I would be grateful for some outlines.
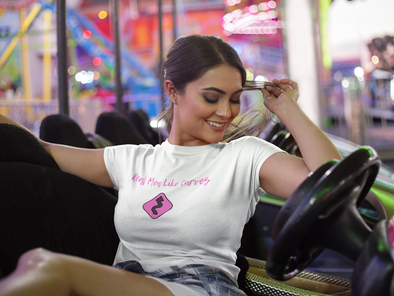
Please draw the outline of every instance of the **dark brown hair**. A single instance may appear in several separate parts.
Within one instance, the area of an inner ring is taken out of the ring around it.
[[[179,93],[183,94],[186,88],[187,84],[196,80],[203,76],[207,71],[221,65],[229,65],[239,70],[242,78],[242,87],[245,83],[246,79],[246,72],[240,59],[236,51],[227,43],[222,39],[214,36],[192,35],[188,35],[179,38],[174,42],[168,53],[167,58],[163,65],[163,81],[170,80]],[[170,133],[172,127],[173,113],[173,103],[170,101],[168,108],[159,116],[158,121],[166,117],[167,121],[167,131]],[[230,136],[232,138],[236,135],[246,134],[247,132],[237,124],[233,124],[226,133],[225,138]],[[250,126],[255,117],[254,116],[249,125]],[[241,133],[235,132],[243,130]],[[242,119],[239,123],[244,122]]]
[[[174,85],[177,91],[182,95],[185,91],[187,84],[196,80],[203,76],[206,72],[220,65],[227,64],[239,70],[242,78],[242,85],[244,85],[246,80],[246,73],[242,63],[236,51],[227,43],[220,38],[214,36],[192,35],[188,35],[179,38],[175,41],[168,53],[167,58],[163,66],[163,80],[170,80]],[[173,105],[170,101],[169,107],[160,115],[159,120],[167,115],[167,131],[171,132],[173,113]]]

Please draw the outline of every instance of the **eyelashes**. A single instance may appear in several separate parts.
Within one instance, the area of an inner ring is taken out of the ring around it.
[[[212,99],[214,100],[207,98],[209,97],[203,96],[204,100],[208,103],[213,104],[217,103],[218,100]]]
[[[204,100],[208,103],[213,104],[217,103],[219,101],[216,99],[209,99],[208,97],[204,96],[203,95]],[[235,104],[239,104],[241,103],[240,100],[230,100],[231,103]]]

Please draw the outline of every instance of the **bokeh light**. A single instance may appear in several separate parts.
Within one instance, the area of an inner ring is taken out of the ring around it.
[[[98,15],[100,19],[105,19],[107,16],[108,15],[106,11],[100,11]]]
[[[379,63],[379,59],[375,54],[373,57],[372,55],[371,61],[372,59],[372,63],[377,64]]]
[[[364,75],[364,70],[360,67],[356,67],[354,70],[354,74],[358,77],[363,77]]]
[[[268,14],[269,18],[273,19],[277,17],[277,12],[275,11],[269,11]]]
[[[237,9],[223,16],[223,23],[222,21],[223,33],[225,36],[229,36],[233,34],[277,34],[279,29],[283,29],[283,22],[278,19],[278,12],[274,10],[277,6],[276,2],[271,0],[271,1],[253,4],[242,9]],[[225,3],[228,6],[232,6],[241,2],[238,0],[226,0]]]
[[[392,102],[392,105],[394,105],[394,74],[390,82],[390,94]]]
[[[224,29],[230,32],[234,31],[235,27],[235,25],[231,23],[227,23],[223,26],[224,28]]]
[[[164,128],[166,125],[166,123],[164,119],[161,119],[159,122],[155,119],[154,119],[150,121],[150,126],[153,128]]]
[[[71,75],[75,74],[76,70],[77,69],[73,66],[71,66],[68,68],[68,72],[70,76]]]
[[[261,75],[257,75],[254,80],[257,81],[262,81],[260,82],[268,81],[267,77]]]
[[[267,4],[269,8],[273,9],[276,8],[276,2],[274,1],[269,1]]]
[[[243,13],[243,11],[239,9],[236,10],[232,12],[232,13],[234,17],[235,18],[239,18]]]
[[[101,63],[101,58],[97,57],[96,56],[93,60],[93,64],[96,66],[99,66]]]
[[[234,18],[235,17],[231,14],[233,13],[230,13],[226,14],[223,18],[223,20],[226,22],[231,22]]]
[[[269,9],[268,5],[265,3],[260,3],[258,7],[259,7],[260,10],[265,10]]]
[[[254,73],[253,69],[249,68],[247,68],[246,71],[246,80],[253,80],[254,78]]]
[[[240,3],[242,1],[240,0],[226,0],[225,3],[226,6],[233,6]]]
[[[92,72],[94,73],[94,77],[93,78],[94,80],[98,80],[100,76],[100,73],[97,71]]]
[[[83,84],[91,83],[92,82],[94,77],[94,73],[91,71],[79,71],[75,76],[76,81],[77,81]]]
[[[344,77],[343,76],[342,72],[338,71],[336,71],[333,76],[334,80],[337,81],[342,81],[340,80]]]
[[[91,36],[91,31],[87,30],[86,29],[83,33],[83,37],[86,39],[90,38]]]
[[[268,17],[267,13],[263,12],[261,12],[257,14],[257,18],[262,21],[264,21],[268,19]]]
[[[249,11],[252,13],[257,13],[259,9],[258,9],[257,5],[252,5],[249,7]]]

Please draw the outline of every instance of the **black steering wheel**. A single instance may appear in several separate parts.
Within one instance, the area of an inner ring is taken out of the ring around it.
[[[380,161],[375,151],[369,147],[362,147],[341,161],[335,160],[328,161],[316,170],[299,186],[279,212],[273,227],[272,236],[275,241],[267,258],[266,270],[269,276],[278,280],[287,280],[295,276],[306,267],[326,248],[339,252],[351,259],[356,260],[361,251],[366,240],[372,231],[363,220],[358,212],[357,208],[369,191],[379,171]]]

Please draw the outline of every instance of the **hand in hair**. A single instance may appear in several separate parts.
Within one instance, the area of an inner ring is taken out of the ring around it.
[[[285,91],[283,92],[275,87],[271,86],[267,86],[266,89],[262,89],[263,94],[264,98],[264,103],[267,108],[273,113],[281,119],[282,114],[288,113],[289,109],[295,106],[299,96],[298,85],[297,83],[289,79],[282,79],[280,80],[274,79],[273,82],[276,85],[281,89]]]

